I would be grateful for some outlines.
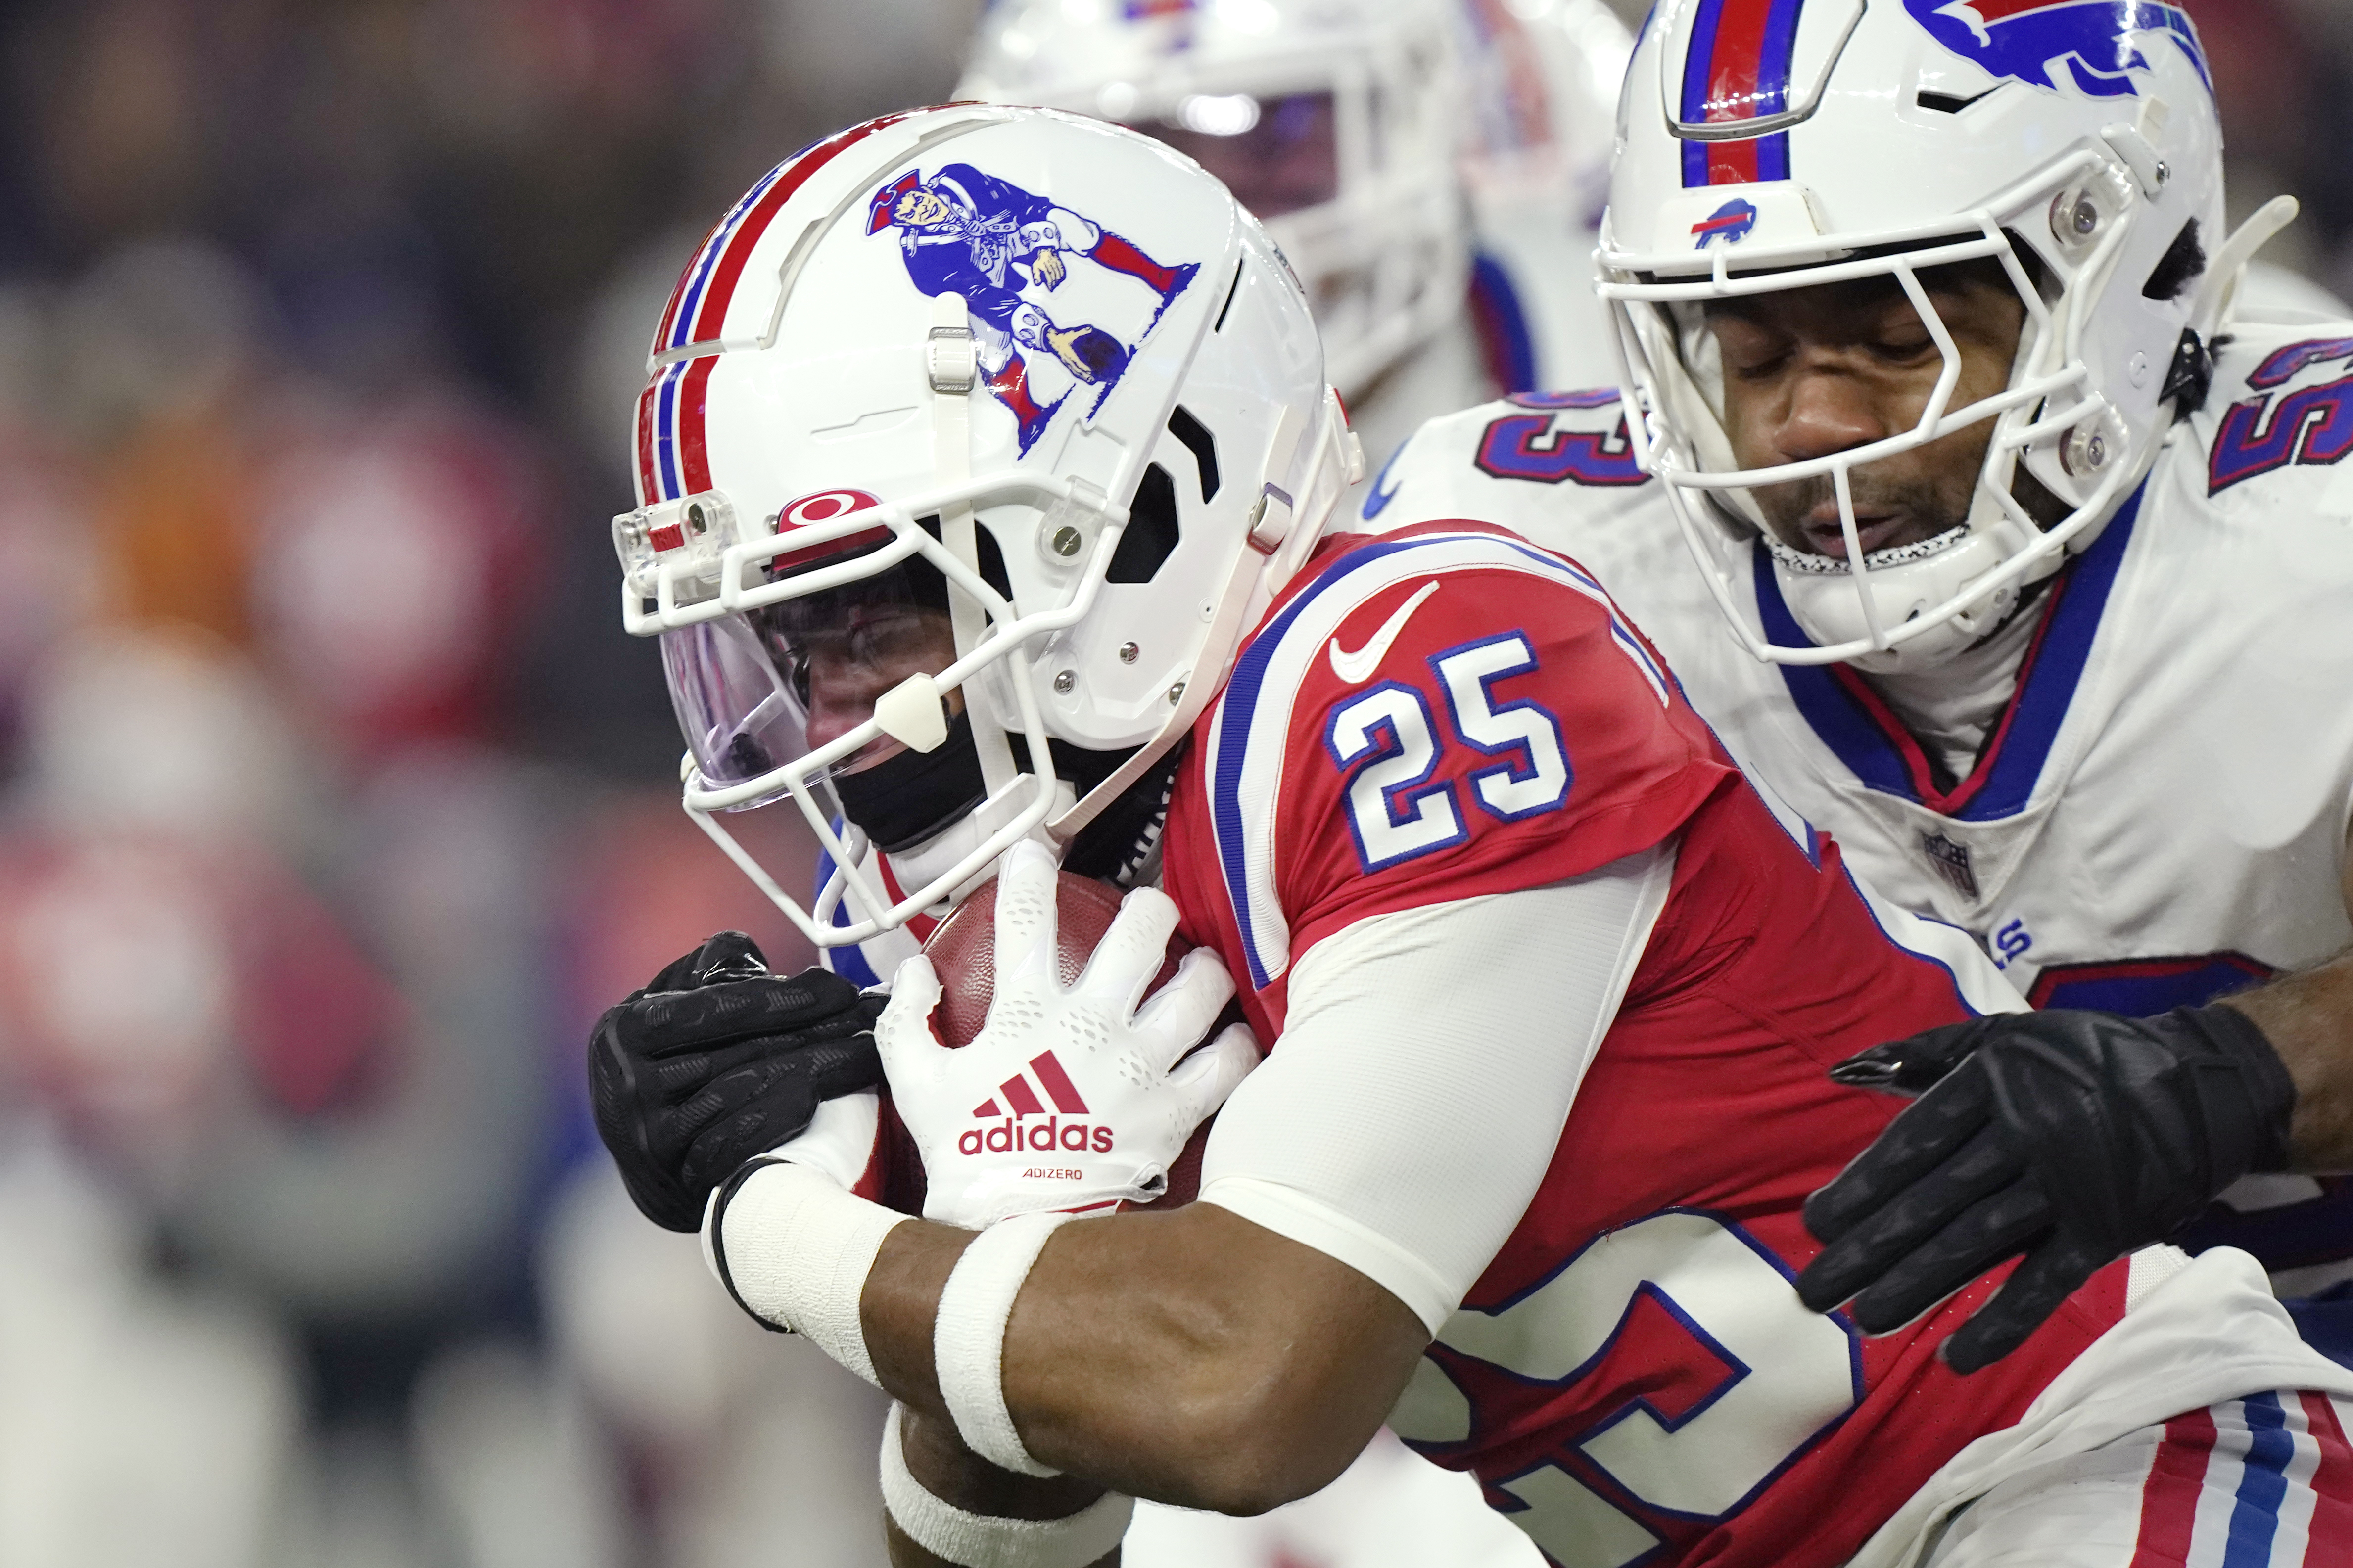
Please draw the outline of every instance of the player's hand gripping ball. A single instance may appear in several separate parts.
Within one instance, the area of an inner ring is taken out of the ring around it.
[[[731,931],[716,934],[600,1017],[589,1042],[589,1081],[596,1124],[638,1208],[656,1223],[680,1232],[698,1229],[711,1192],[748,1159],[802,1133],[823,1101],[877,1086],[882,1075],[871,1028],[881,1003],[835,974],[813,968],[789,977],[774,976],[750,937]]]
[[[1197,1050],[1234,994],[1231,980],[1213,952],[1194,948],[1168,965],[1176,908],[1155,889],[1131,890],[1107,921],[1108,889],[1060,873],[1044,848],[1024,843],[1007,855],[988,903],[976,893],[934,936],[925,954],[902,964],[876,1033],[896,1110],[921,1153],[928,1184],[923,1217],[975,1229],[1023,1212],[1101,1209],[1162,1197],[1189,1142],[1260,1058],[1248,1026],[1233,1024]]]

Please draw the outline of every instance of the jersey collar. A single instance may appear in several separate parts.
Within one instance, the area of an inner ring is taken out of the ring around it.
[[[1968,776],[1946,788],[1921,747],[1870,683],[1847,665],[1779,667],[1799,713],[1863,785],[1960,821],[1989,821],[2014,816],[2025,809],[2080,682],[2145,491],[2146,484],[2128,498],[2092,547],[2063,567],[2045,597],[2037,628],[2021,667],[2015,689]],[[1754,546],[1754,581],[1762,626],[1769,641],[1792,646],[1811,646],[1784,601],[1762,541]]]

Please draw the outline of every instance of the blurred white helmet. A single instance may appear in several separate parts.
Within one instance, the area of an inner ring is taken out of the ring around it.
[[[2015,605],[2019,591],[2087,547],[2147,472],[2172,420],[2203,397],[2211,331],[2248,253],[2294,213],[2277,203],[2224,244],[2220,134],[2205,57],[2187,13],[2161,0],[1681,0],[1660,6],[1641,38],[1621,103],[1599,289],[1617,314],[1639,456],[1658,477],[1735,632],[1760,659],[1892,670],[1929,665],[1986,635]],[[1702,315],[1707,302],[1867,278],[1892,278],[1918,310],[1943,358],[1943,374],[1915,429],[1814,460],[1741,471],[1723,427],[1722,370]],[[1991,434],[1966,521],[1933,539],[1866,556],[1860,547],[1849,477],[1853,469],[1989,420]],[[1990,258],[2024,303],[2025,321],[2006,388],[1963,407],[1950,407],[1961,358],[1919,280],[1926,268]],[[1804,639],[1760,639],[1736,613],[1734,588],[1763,522],[1753,489],[1824,476],[1833,487],[1850,560],[1802,554],[1767,537],[1779,586]],[[2021,466],[2064,506],[2065,517],[2043,528],[2011,492]]]
[[[1462,32],[1451,0],[1006,0],[984,20],[957,98],[1061,108],[1135,127],[1198,160],[1263,222],[1304,285],[1325,347],[1329,380],[1351,398],[1456,315],[1462,302],[1470,253],[1455,166],[1464,136]]]
[[[1589,386],[1615,379],[1607,317],[1594,294],[1590,259],[1606,196],[1618,97],[1634,37],[1603,0],[1461,0],[1467,137],[1458,162],[1474,241],[1469,302],[1491,379],[1503,393]]]
[[[636,430],[639,508],[615,519],[628,630],[659,637],[685,737],[686,808],[815,943],[840,946],[889,930],[977,880],[1011,843],[1041,829],[1063,847],[1160,766],[1213,693],[1241,633],[1302,560],[1361,459],[1328,387],[1303,296],[1263,233],[1213,178],[1141,135],[1055,112],[965,104],[885,117],[817,143],[771,172],[723,216],[687,268],[659,326]],[[717,818],[790,796],[839,868],[806,909]],[[861,865],[868,845],[887,852],[898,881],[878,886]]]

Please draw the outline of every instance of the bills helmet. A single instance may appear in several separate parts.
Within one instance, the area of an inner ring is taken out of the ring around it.
[[[637,507],[613,520],[627,630],[657,637],[682,731],[685,809],[815,943],[862,942],[968,889],[1016,840],[1039,834],[1076,858],[1115,802],[1159,804],[1173,751],[1214,692],[1243,632],[1303,559],[1362,459],[1324,371],[1304,295],[1265,234],[1216,180],[1145,136],[1050,110],[965,104],[884,117],[826,139],[777,165],[723,215],[683,271],[658,328],[636,422]],[[726,818],[786,801],[805,817],[836,868],[811,904],[795,898]]]
[[[2164,0],[1670,0],[1648,21],[1625,82],[1599,272],[1625,361],[1629,428],[1739,638],[1761,659],[1891,670],[1926,667],[1987,635],[2031,584],[2089,546],[2149,469],[2168,427],[2202,397],[2211,342],[2248,255],[2295,212],[2275,202],[2225,242],[2220,134],[2207,59],[2187,13]],[[1816,459],[1743,470],[1725,435],[1722,367],[1703,319],[1711,303],[1861,279],[1891,279],[1911,300],[1943,360],[1943,372],[1914,428]],[[1990,426],[1966,520],[1935,538],[1868,555],[1860,547],[1849,476],[1857,468],[1979,424]],[[2025,313],[2006,386],[1955,407],[1960,353],[1920,280],[1931,268],[1985,258],[2000,268]],[[1834,487],[1848,559],[1804,555],[1765,534],[1756,489],[1826,476]],[[1765,549],[1803,640],[1767,641],[1739,609],[1756,549]],[[2051,494],[2063,516],[2031,516],[2014,492],[2021,468]]]

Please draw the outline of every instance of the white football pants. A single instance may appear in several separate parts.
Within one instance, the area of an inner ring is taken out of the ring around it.
[[[2353,1449],[2347,1437],[2353,1403],[2316,1393],[2285,1391],[2254,1395],[2184,1414],[2093,1449],[2032,1467],[2005,1479],[1956,1514],[1925,1560],[1924,1568],[2295,1568],[2353,1564]]]

